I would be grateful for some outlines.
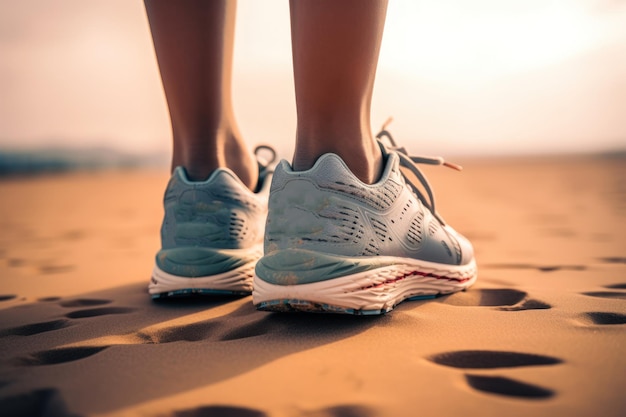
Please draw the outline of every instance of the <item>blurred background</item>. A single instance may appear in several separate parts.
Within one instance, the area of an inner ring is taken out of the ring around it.
[[[371,115],[374,131],[390,116],[395,117],[391,131],[410,151],[447,156],[613,152],[626,150],[626,2],[619,0],[390,0]],[[81,163],[165,163],[170,153],[170,125],[142,0],[0,0],[0,146],[5,166],[43,151],[47,154],[69,155]],[[272,143],[285,158],[290,156],[295,128],[288,1],[284,0],[239,0],[236,35],[233,95],[240,128],[250,144]]]

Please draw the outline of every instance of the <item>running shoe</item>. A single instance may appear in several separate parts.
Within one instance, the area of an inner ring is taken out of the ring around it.
[[[438,157],[409,157],[404,149],[396,146],[384,125],[377,137],[385,159],[384,171],[379,181],[371,185],[365,184],[355,177],[341,158],[334,154],[323,154],[309,171],[296,171],[284,160],[277,165],[271,187],[265,239],[265,255],[257,262],[254,280],[253,302],[259,310],[325,312],[372,315],[387,313],[403,300],[430,298],[463,290],[471,286],[478,277],[472,244],[448,225],[436,211],[433,193],[425,177],[415,164],[422,163],[461,168]],[[418,184],[412,183],[402,170],[410,171]]]
[[[248,295],[252,292],[254,268],[263,251],[264,226],[267,213],[267,202],[273,169],[272,163],[276,155],[272,148],[260,146],[255,151],[259,165],[259,181],[255,192],[250,191],[229,168],[216,169],[206,181],[189,181],[184,167],[176,167],[166,189],[164,200],[165,213],[161,231],[162,246],[157,255],[149,286],[149,292],[153,298],[174,297],[195,294],[225,294]],[[262,159],[261,154],[272,154],[269,160]]]

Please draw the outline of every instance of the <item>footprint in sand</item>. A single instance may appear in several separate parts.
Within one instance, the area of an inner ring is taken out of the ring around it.
[[[231,406],[221,405],[217,406],[205,406],[187,410],[175,411],[170,417],[265,417],[268,415],[261,411],[249,408]]]
[[[618,291],[594,291],[586,292],[582,293],[583,295],[602,298],[617,299],[626,299],[626,292],[619,291],[620,290],[626,290],[626,283],[617,283],[613,284],[607,285],[604,288],[611,290],[618,290]],[[618,259],[623,259],[621,258],[615,258]]]
[[[172,414],[171,417],[267,417],[268,414],[259,410],[249,408],[229,406],[205,406],[193,409],[177,411]],[[300,417],[372,417],[375,415],[374,411],[370,408],[358,405],[339,405],[313,410],[303,411],[297,414],[291,414]]]
[[[29,356],[23,358],[17,359],[17,364],[22,365],[49,365],[74,361],[91,356],[110,346],[73,347],[61,348],[37,352]],[[3,330],[0,330],[0,337],[13,335],[22,336],[29,336],[41,333],[57,330],[68,327],[72,325],[71,321],[66,319],[60,319],[51,321],[38,323],[34,323]],[[89,309],[79,310],[68,313],[65,317],[71,319],[94,317],[115,314],[123,314],[135,311],[133,308],[121,307],[103,307]],[[65,307],[105,304],[110,302],[109,300],[87,299],[80,299],[59,303]],[[152,343],[148,339],[145,343]]]
[[[484,307],[500,307],[499,310],[506,311],[519,311],[541,309],[551,309],[550,305],[541,301],[528,298],[528,293],[513,289],[475,289],[470,291],[456,293],[445,298],[444,303],[456,306],[473,307],[477,306]]]
[[[57,330],[68,327],[71,325],[69,320],[61,319],[56,320],[38,323],[34,323],[25,325],[3,330],[0,330],[0,337],[8,336],[12,335],[21,336],[29,336],[46,332]]]
[[[582,322],[586,324],[601,325],[615,325],[626,324],[626,315],[618,313],[612,312],[588,312],[583,314],[582,318]]]
[[[626,300],[626,292],[606,291],[594,291],[590,292],[586,292],[582,293],[583,295],[602,298],[617,299],[621,299]]]
[[[56,330],[63,329],[72,325],[70,320],[62,319],[37,323],[33,323],[8,329],[0,330],[0,337],[9,336],[30,336],[41,333],[50,332]],[[134,310],[121,307],[117,308],[78,310],[66,315],[67,318],[78,318],[99,316],[107,314],[123,314]],[[76,307],[100,305],[110,303],[110,300],[87,299],[76,299],[62,302],[58,304],[63,307]],[[58,296],[38,299],[42,302],[51,302],[61,300]]]
[[[75,311],[68,313],[65,317],[74,319],[79,318],[84,318],[115,314],[123,314],[130,313],[136,310],[132,308],[122,307],[104,307],[102,308],[96,308],[80,310]]]
[[[504,351],[476,350],[459,351],[447,352],[434,355],[427,358],[431,361],[440,365],[464,369],[485,369],[504,368],[545,365],[552,365],[562,363],[562,359],[541,355]]]
[[[41,265],[37,268],[40,274],[58,274],[67,272],[71,271],[75,269],[75,265]]]
[[[269,333],[277,335],[284,334],[285,328],[297,328],[298,320],[303,320],[302,316],[283,317],[278,318],[272,315],[263,315],[253,323],[248,322],[249,311],[252,307],[245,305],[227,315],[200,321],[163,327],[157,325],[148,327],[135,332],[117,335],[112,335],[83,342],[76,345],[47,350],[34,353],[16,360],[15,364],[31,366],[59,364],[83,359],[94,355],[109,347],[116,345],[158,344],[178,342],[228,341],[259,336]],[[104,307],[75,311],[66,315],[67,318],[79,318],[90,317],[108,314],[121,314],[135,310],[131,308],[117,307]],[[354,316],[345,317],[328,317],[327,320],[332,321],[337,332],[343,326],[351,329],[355,326]],[[234,324],[241,315],[245,322],[241,327]],[[24,334],[28,330],[18,330]],[[303,334],[307,334],[306,330],[302,330]],[[323,321],[324,317],[318,318]]]
[[[626,290],[626,283],[619,283],[615,284],[607,285],[606,288],[613,289],[622,289]]]
[[[532,399],[539,399],[548,398],[554,395],[554,391],[538,386],[517,381],[506,377],[494,376],[471,375],[467,374],[465,378],[468,384],[473,388],[479,391],[495,394]]]
[[[483,265],[487,268],[504,269],[531,269],[536,270],[542,272],[552,272],[565,270],[578,271],[582,271],[587,269],[587,267],[583,265],[541,265],[518,263],[504,263],[500,264],[493,264]]]
[[[50,297],[39,298],[37,301],[42,302],[53,302],[61,300],[61,297],[52,296]]]
[[[242,326],[234,327],[221,318],[216,318],[180,326],[175,326],[147,331],[145,330],[137,333],[141,340],[145,340],[149,343],[169,343],[181,341],[193,342],[210,340],[219,341],[227,341],[241,339],[263,335],[277,330],[277,325],[270,315],[260,319]]]
[[[68,412],[66,405],[58,390],[51,388],[45,388],[29,392],[10,397],[4,398],[0,400],[0,408],[5,416],[55,416],[78,417]]]
[[[118,336],[121,344],[160,344],[178,342],[196,342],[210,340],[226,341],[258,336],[276,330],[277,324],[273,323],[271,316],[266,316],[255,322],[232,330],[232,324],[222,318],[215,318],[187,324],[161,328],[149,328],[133,333]],[[17,360],[18,365],[36,366],[41,365],[50,365],[75,361],[92,356],[111,346],[110,341],[105,344],[96,344],[89,346],[66,347],[37,352]],[[70,320],[62,319],[49,322],[32,324],[5,330],[0,332],[0,336],[11,335],[30,335],[48,331],[57,330],[72,325]],[[66,315],[67,318],[82,318],[113,314],[121,314],[131,312],[135,309],[122,307],[104,307],[74,311]],[[109,302],[106,300],[88,300],[87,303],[102,302]],[[80,303],[87,300],[74,300]],[[69,306],[74,301],[66,303]]]
[[[626,264],[626,257],[602,257],[604,258],[599,258],[599,260],[606,263],[619,264]]]
[[[101,305],[108,304],[112,302],[111,300],[101,299],[76,299],[64,301],[59,303],[60,306],[68,308],[77,307],[85,307]]]
[[[257,336],[269,333],[276,330],[276,324],[272,316],[267,316],[262,319],[233,329],[224,334],[220,338],[220,340],[225,341],[241,339]]]
[[[212,338],[213,335],[217,330],[220,325],[212,320],[197,322],[182,326],[176,326],[153,330],[151,331],[144,331],[137,333],[139,335],[140,339],[145,341],[145,343],[153,343],[158,344],[182,341],[194,342]]]
[[[468,350],[442,353],[430,356],[427,359],[440,365],[463,369],[489,369],[555,365],[564,362],[560,359],[542,355],[504,351]],[[554,391],[549,389],[515,380],[507,377],[466,374],[465,378],[467,383],[473,388],[479,391],[513,397],[541,399],[550,397],[554,395]]]
[[[107,348],[109,346],[102,346],[98,347],[75,347],[61,348],[38,352],[29,356],[17,360],[17,365],[23,365],[34,366],[59,364],[79,360],[96,354]]]
[[[359,405],[337,405],[316,410],[306,411],[299,415],[303,417],[372,417],[378,414],[371,408]]]

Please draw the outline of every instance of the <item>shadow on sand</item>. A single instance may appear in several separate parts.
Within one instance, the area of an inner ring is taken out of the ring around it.
[[[150,400],[213,384],[249,371],[285,356],[349,337],[385,322],[391,318],[316,314],[278,314],[255,311],[250,298],[210,297],[163,300],[158,302],[150,300],[143,282],[69,298],[48,298],[39,302],[18,304],[1,311],[0,342],[3,346],[0,374],[0,403],[17,411],[24,407],[49,407],[50,397],[55,410],[67,409],[90,413],[109,412]]]

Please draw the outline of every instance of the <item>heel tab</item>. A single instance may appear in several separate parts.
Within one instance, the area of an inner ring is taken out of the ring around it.
[[[213,171],[206,180],[200,180],[198,181],[189,179],[188,174],[185,168],[181,166],[177,166],[172,173],[172,178],[177,180],[187,185],[192,186],[201,186],[210,184],[212,182],[216,181],[219,177],[224,176],[239,183],[244,186],[240,179],[238,177],[231,169],[227,168],[218,168]]]
[[[186,169],[182,166],[178,166],[176,167],[175,167],[171,175],[171,176],[176,178],[184,182],[190,182],[188,178],[188,175]]]
[[[320,156],[315,162],[311,168],[303,170],[295,170],[287,160],[283,159],[277,164],[276,171],[283,171],[288,174],[305,176],[316,175],[318,171],[324,171],[329,168],[334,170],[339,169],[350,171],[348,167],[342,159],[338,155],[331,153],[327,153]]]
[[[279,178],[288,177],[295,178],[316,178],[317,180],[332,181],[338,180],[352,182],[364,187],[376,187],[385,182],[392,175],[395,168],[398,164],[398,157],[394,153],[383,155],[384,159],[384,166],[381,175],[377,181],[372,184],[366,184],[356,177],[341,157],[333,153],[326,153],[319,157],[313,166],[307,170],[297,171],[285,160],[281,160],[277,165],[276,174]]]

